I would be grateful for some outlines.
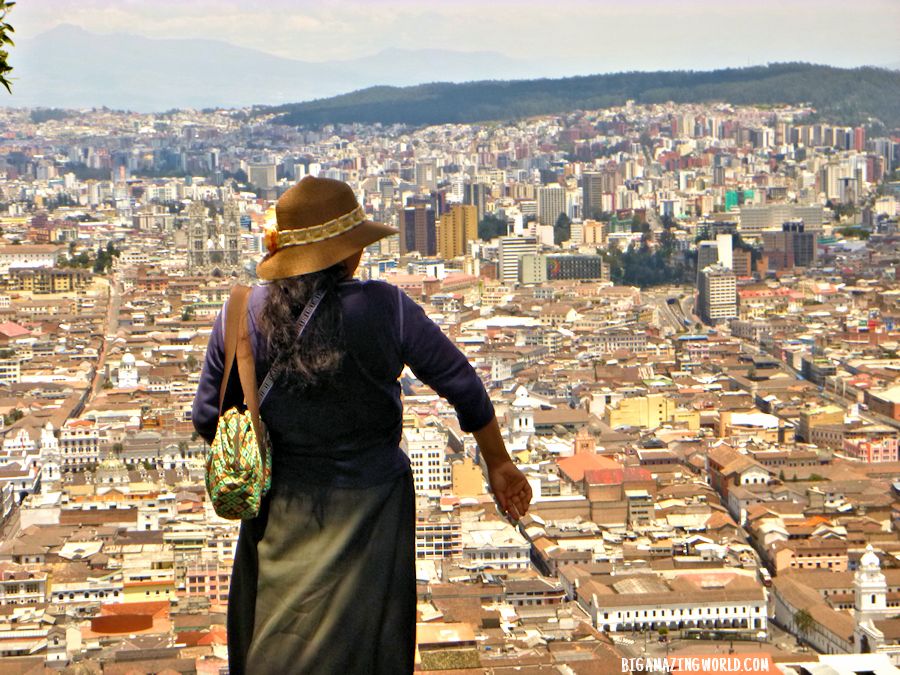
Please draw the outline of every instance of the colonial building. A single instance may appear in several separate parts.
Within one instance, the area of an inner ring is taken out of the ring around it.
[[[225,203],[223,216],[210,217],[206,205],[201,201],[195,201],[189,206],[188,243],[188,268],[190,272],[198,274],[212,274],[219,277],[227,273],[239,273],[241,262],[240,214],[237,203],[231,200]]]

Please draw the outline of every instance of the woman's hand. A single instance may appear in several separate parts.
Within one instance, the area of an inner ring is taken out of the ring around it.
[[[532,489],[525,476],[512,461],[508,460],[492,467],[488,466],[488,479],[491,490],[504,514],[510,518],[517,521],[526,514],[532,497]]]

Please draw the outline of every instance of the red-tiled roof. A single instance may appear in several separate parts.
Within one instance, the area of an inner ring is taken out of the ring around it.
[[[622,484],[624,477],[624,471],[620,468],[609,468],[607,469],[590,469],[585,471],[584,475],[586,482],[590,485],[618,485]]]
[[[560,460],[557,462],[561,472],[574,482],[579,482],[584,479],[586,471],[597,471],[605,469],[616,469],[621,470],[622,466],[616,461],[598,455],[590,454],[578,454]]]
[[[0,335],[10,338],[15,338],[30,335],[30,331],[26,328],[14,322],[5,322],[0,324]]]
[[[635,467],[633,466],[624,468],[624,476],[623,478],[625,482],[636,481],[643,481],[652,480],[652,473],[648,470],[642,467]]]

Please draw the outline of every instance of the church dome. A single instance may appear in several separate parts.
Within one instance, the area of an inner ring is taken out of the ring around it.
[[[134,355],[129,352],[125,352],[127,353],[122,357],[122,364],[125,366],[134,366],[136,362]]]

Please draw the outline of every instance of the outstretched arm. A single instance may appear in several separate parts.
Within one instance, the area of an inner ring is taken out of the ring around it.
[[[526,514],[532,497],[531,487],[524,475],[512,461],[507,452],[496,416],[486,426],[473,433],[481,451],[487,470],[490,487],[502,511],[513,520],[518,520]]]
[[[482,382],[466,358],[444,334],[438,326],[428,318],[421,307],[404,294],[400,293],[400,341],[402,358],[419,378],[452,404],[456,410],[461,429],[474,435],[485,461],[490,487],[502,511],[515,521],[525,515],[532,496],[530,485],[508,455],[490,399]]]

